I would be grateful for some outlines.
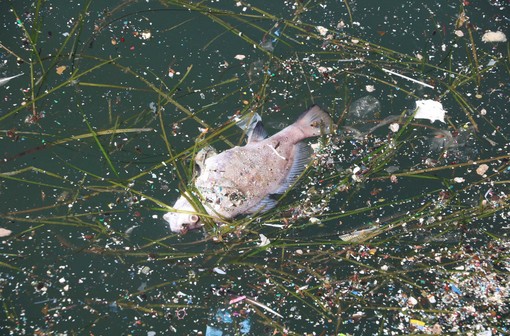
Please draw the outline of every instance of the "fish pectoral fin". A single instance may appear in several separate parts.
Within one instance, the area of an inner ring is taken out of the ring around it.
[[[251,214],[261,212],[265,212],[273,208],[277,205],[277,201],[273,199],[268,195],[260,201],[260,202],[246,212]]]
[[[262,121],[258,121],[253,129],[249,135],[247,143],[249,144],[252,143],[256,143],[261,141],[265,139],[268,135],[263,126]]]
[[[205,168],[205,163],[206,159],[214,156],[218,154],[216,150],[216,149],[211,146],[207,146],[203,148],[196,154],[194,159],[195,163],[195,168],[194,177],[196,177],[200,175],[202,170]]]
[[[293,162],[291,167],[286,177],[278,189],[275,193],[280,194],[284,193],[295,183],[298,178],[304,171],[309,163],[311,159],[312,154],[312,150],[309,145],[303,142],[299,142],[294,146],[293,157]]]

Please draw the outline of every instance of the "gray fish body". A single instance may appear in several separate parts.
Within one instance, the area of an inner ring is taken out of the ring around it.
[[[269,200],[263,201],[268,195],[277,193],[283,184],[291,169],[299,146],[295,144],[303,139],[297,138],[291,127],[284,130],[267,139],[257,142],[252,142],[242,147],[235,147],[205,160],[205,169],[197,179],[195,185],[206,201],[206,205],[212,208],[219,215],[226,218],[232,218],[240,214],[251,213],[263,210],[271,204]]]
[[[239,215],[267,211],[276,205],[276,201],[272,199],[270,195],[284,193],[296,180],[303,171],[311,158],[311,149],[301,141],[309,137],[318,136],[322,132],[328,133],[331,122],[329,115],[317,106],[313,106],[294,123],[271,137],[266,138],[261,123],[257,125],[245,146],[237,146],[216,155],[210,156],[200,163],[200,173],[195,182],[195,186],[205,210],[219,222],[233,218]],[[185,197],[181,196],[174,205],[174,209],[186,212],[170,212],[163,217],[169,224],[172,231],[181,232],[201,226],[199,216]]]

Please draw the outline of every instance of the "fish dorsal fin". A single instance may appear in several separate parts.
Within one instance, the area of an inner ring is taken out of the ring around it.
[[[311,159],[312,154],[312,150],[309,145],[303,142],[298,142],[294,147],[294,151],[293,156],[294,160],[288,174],[279,189],[274,193],[281,194],[285,192],[295,183],[297,179],[303,172],[307,166]]]
[[[263,126],[262,122],[260,121],[259,120],[249,135],[249,137],[247,143],[254,143],[259,142],[265,139],[268,135]]]
[[[299,127],[303,134],[303,138],[318,136],[322,134],[328,134],[332,132],[331,126],[334,124],[329,114],[316,105],[312,105],[307,111],[302,114],[294,124],[295,126]]]
[[[199,176],[204,169],[205,167],[205,162],[207,158],[217,155],[217,153],[216,149],[211,146],[207,146],[203,148],[195,155],[194,161],[195,159],[195,169],[194,174],[193,174],[195,178]]]

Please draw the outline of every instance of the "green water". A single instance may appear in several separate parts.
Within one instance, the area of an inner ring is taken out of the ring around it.
[[[98,1],[0,2],[0,78],[24,74],[1,85],[0,124],[1,161],[0,166],[0,226],[13,232],[0,240],[0,299],[2,303],[0,330],[1,334],[190,335],[222,330],[224,335],[339,334],[403,334],[416,331],[409,319],[424,320],[427,326],[441,325],[443,332],[464,332],[477,329],[503,334],[508,313],[508,261],[508,141],[509,65],[508,42],[484,43],[481,38],[485,30],[509,32],[508,5],[502,1],[466,2],[361,1],[269,1],[139,2],[102,3]],[[200,231],[181,236],[172,234],[162,218],[166,207],[173,205],[190,176],[190,160],[197,149],[209,144],[221,150],[243,143],[242,131],[230,122],[234,116],[258,112],[271,135],[289,124],[313,103],[328,110],[340,127],[298,186],[282,199],[278,208],[251,221],[244,230],[236,231],[234,225],[221,243]],[[476,301],[468,290],[474,275],[493,273],[505,303]],[[417,99],[439,100],[447,112],[445,123],[411,118]],[[380,106],[375,113],[356,115],[351,108],[369,95]],[[374,235],[361,241],[341,241],[342,234],[365,228],[377,229]],[[479,317],[466,313],[452,322],[451,313],[466,306],[474,306]],[[264,304],[281,316],[246,300],[229,304],[241,295]],[[270,239],[273,245],[258,247],[261,233]],[[475,172],[482,162],[490,166],[484,177]],[[382,69],[395,71],[421,83],[390,75]],[[444,287],[451,282],[461,289],[462,295]],[[463,275],[476,261],[487,263]],[[408,296],[421,298],[416,305],[406,303]],[[439,303],[425,302],[428,293],[434,295]],[[348,132],[353,128],[365,134],[357,138]],[[391,123],[399,125],[401,133],[388,130]],[[456,295],[453,304],[441,299]],[[330,29],[323,36],[318,25]],[[390,116],[397,118],[386,124],[381,122]]]

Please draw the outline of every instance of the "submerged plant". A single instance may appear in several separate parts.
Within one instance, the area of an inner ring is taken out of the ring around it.
[[[0,115],[3,156],[0,166],[0,192],[4,206],[0,213],[3,250],[0,259],[0,287],[4,325],[0,329],[11,334],[176,332],[180,334],[207,333],[287,335],[309,333],[327,335],[348,334],[507,332],[509,287],[508,196],[509,153],[507,116],[509,60],[507,42],[484,43],[478,26],[490,23],[467,1],[452,4],[443,13],[423,5],[406,4],[423,22],[414,31],[396,18],[364,11],[362,2],[231,3],[168,0],[155,3],[122,2],[110,9],[89,0],[67,13],[42,0],[30,4],[2,3],[7,38],[0,43],[1,85],[5,93]],[[318,102],[331,113],[338,131],[313,143],[314,157],[293,187],[278,197],[278,206],[264,213],[237,217],[222,227],[207,219],[203,231],[181,235],[171,233],[162,218],[181,192],[189,194],[201,217],[208,219],[193,188],[194,161],[199,151],[211,145],[221,151],[244,143],[247,133],[236,126],[236,120],[258,114],[273,134],[292,122],[303,109]],[[422,110],[416,119],[418,101],[436,101],[445,116]],[[409,31],[413,41],[403,45],[397,31]],[[484,8],[505,23],[495,3]]]

